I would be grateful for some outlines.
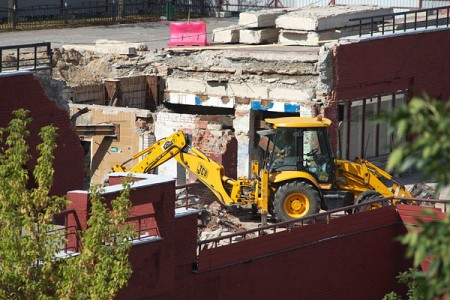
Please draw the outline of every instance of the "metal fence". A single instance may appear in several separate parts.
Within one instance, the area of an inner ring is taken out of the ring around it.
[[[52,53],[50,43],[37,43],[33,44],[29,44],[12,46],[0,46],[0,72],[27,70],[51,70],[52,68]]]
[[[47,5],[43,5],[13,8],[0,8],[0,30],[31,29],[36,29],[54,27],[74,27],[84,25],[102,25],[124,23],[142,22],[144,21],[151,22],[163,20],[171,20],[189,18],[187,17],[195,18],[207,16],[213,8],[205,2],[207,0],[178,0],[171,2],[164,0],[129,0],[120,5],[117,0],[113,1],[89,2],[84,2],[72,5],[65,2],[64,6]]]
[[[394,8],[394,12],[416,9],[437,7],[450,5],[450,0],[445,1],[421,0],[122,0],[110,0],[87,2],[83,0],[61,0],[31,1],[31,5],[26,6],[19,1],[17,6],[9,7],[5,0],[0,0],[0,31],[20,29],[33,29],[63,27],[71,27],[93,25],[102,25],[139,22],[155,22],[163,20],[176,20],[209,16],[215,11],[228,11],[237,12],[270,8],[301,8],[309,6],[346,5],[376,5]]]
[[[350,19],[350,21],[354,21],[359,23],[359,36],[363,35],[363,28],[368,24],[370,24],[369,34],[372,36],[376,33],[384,34],[390,32],[394,33],[400,31],[404,32],[409,29],[416,30],[419,28],[423,28],[444,26],[449,27],[450,23],[450,6],[446,6],[444,7],[430,8],[406,12],[359,18]]]

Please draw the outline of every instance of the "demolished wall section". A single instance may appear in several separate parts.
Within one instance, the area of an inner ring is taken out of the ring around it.
[[[56,140],[57,146],[54,153],[55,160],[53,164],[54,172],[54,179],[53,186],[50,193],[54,195],[64,196],[68,190],[79,189],[83,188],[83,151],[78,137],[75,132],[74,128],[70,122],[67,111],[58,106],[56,102],[49,99],[45,94],[38,80],[34,77],[32,73],[22,72],[15,72],[13,73],[0,75],[0,127],[6,127],[8,123],[12,118],[12,111],[19,109],[24,109],[29,110],[32,121],[28,128],[30,132],[30,136],[27,140],[32,158],[27,166],[31,173],[34,168],[38,154],[36,147],[42,140],[37,136],[41,128],[47,125],[52,125],[58,128],[57,132],[58,136]]]
[[[153,121],[151,112],[147,110],[129,108],[113,107],[109,107],[94,105],[70,104],[70,110],[72,119],[76,126],[93,126],[103,124],[111,124],[117,126],[117,136],[113,137],[93,134],[79,137],[84,141],[90,143],[90,153],[87,153],[90,167],[85,176],[91,177],[91,184],[102,184],[111,171],[112,166],[122,163],[129,159],[135,154],[139,152],[148,144],[148,140],[154,140],[154,135],[152,123]],[[137,161],[132,161],[124,166],[129,170]],[[84,113],[79,114],[82,109]]]

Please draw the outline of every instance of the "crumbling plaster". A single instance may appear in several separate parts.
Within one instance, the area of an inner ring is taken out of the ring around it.
[[[143,74],[160,76],[165,79],[164,99],[166,103],[204,107],[204,113],[208,114],[210,107],[234,109],[233,126],[238,144],[238,176],[249,176],[251,153],[256,152],[253,146],[254,132],[254,111],[270,111],[311,115],[315,113],[317,103],[326,108],[332,86],[332,54],[329,46],[325,45],[321,47],[284,47],[280,46],[266,47],[236,47],[228,49],[174,49],[151,51],[138,51],[136,56],[118,55],[99,55],[90,50],[60,49],[56,51],[54,77],[66,81],[68,86],[72,86],[99,83],[107,78],[113,78]],[[195,128],[189,122],[178,122],[179,118],[172,123],[160,122],[161,118],[157,118],[154,126],[156,139],[162,138],[180,129],[191,131]],[[170,162],[160,167],[160,173],[175,177],[177,163]]]

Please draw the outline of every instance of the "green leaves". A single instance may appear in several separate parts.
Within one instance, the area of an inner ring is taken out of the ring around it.
[[[57,256],[66,240],[64,231],[58,230],[53,223],[53,215],[65,209],[67,201],[64,197],[50,196],[49,192],[52,186],[54,173],[53,169],[54,153],[56,147],[57,129],[51,125],[41,128],[39,135],[42,142],[37,146],[38,154],[37,163],[32,173],[36,188],[27,189],[30,177],[27,167],[31,158],[27,138],[31,135],[27,128],[31,121],[26,110],[18,110],[13,113],[14,117],[5,129],[0,127],[0,193],[0,299],[112,299],[119,289],[125,285],[131,273],[131,268],[128,262],[128,256],[134,231],[122,225],[128,216],[128,210],[131,205],[129,198],[129,185],[125,183],[125,188],[121,196],[112,201],[112,209],[107,208],[98,189],[91,191],[92,208],[88,224],[89,228],[83,233],[83,252],[75,257],[62,259]]]
[[[413,167],[426,178],[434,180],[437,184],[438,190],[450,185],[450,101],[431,100],[426,96],[422,98],[412,98],[407,105],[400,106],[389,116],[382,118],[389,123],[390,130],[397,131],[398,141],[388,160],[387,168],[390,172],[395,169],[402,171]],[[439,220],[433,211],[425,211],[424,215],[435,220],[429,222],[419,221],[419,228],[415,228],[402,238],[401,242],[407,246],[407,256],[413,258],[414,270],[401,274],[400,279],[409,284],[409,299],[430,299],[445,296],[450,299],[450,214],[443,220]],[[427,271],[420,271],[421,264],[428,261],[429,267]]]
[[[123,224],[128,216],[128,210],[131,205],[129,198],[129,184],[124,183],[124,188],[119,197],[112,201],[110,210],[101,196],[102,187],[96,186],[92,187],[90,201],[91,207],[87,230],[83,232],[82,242],[84,250],[79,255],[67,261],[67,265],[61,269],[59,274],[63,279],[61,286],[56,291],[57,299],[76,299],[73,295],[83,291],[83,297],[89,299],[112,299],[121,287],[125,286],[131,274],[131,267],[128,261],[128,253],[131,248],[131,240],[135,234],[134,230]]]
[[[387,171],[391,171],[395,169],[403,171],[411,167],[414,167],[419,170],[425,178],[436,181],[438,190],[450,184],[450,165],[448,161],[450,157],[450,101],[445,101],[431,100],[426,96],[423,98],[414,98],[410,100],[408,104],[399,107],[389,116],[382,118],[389,123],[390,131],[396,131],[398,139],[395,149],[391,154],[388,160]]]

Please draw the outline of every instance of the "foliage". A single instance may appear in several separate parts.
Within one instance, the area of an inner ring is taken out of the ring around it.
[[[420,171],[425,178],[435,180],[437,183],[438,190],[450,184],[450,165],[448,162],[450,155],[450,101],[444,101],[432,100],[425,95],[424,98],[412,98],[407,105],[403,105],[399,107],[389,116],[385,117],[392,130],[396,130],[398,135],[398,140],[394,150],[389,157],[387,167],[387,171],[391,171],[396,168],[401,172],[413,167]]]
[[[21,109],[13,112],[14,117],[5,129],[0,127],[0,203],[0,299],[111,299],[127,281],[131,272],[127,256],[131,244],[127,241],[131,235],[128,228],[119,226],[127,217],[127,212],[130,205],[128,184],[121,196],[112,201],[112,209],[109,213],[102,201],[98,188],[92,191],[92,207],[89,226],[83,237],[84,251],[76,257],[64,258],[57,255],[66,241],[64,231],[57,230],[53,222],[54,214],[64,210],[68,203],[65,197],[51,196],[49,192],[52,186],[54,172],[52,167],[57,134],[53,126],[42,127],[39,134],[42,142],[36,147],[39,153],[32,175],[35,187],[29,188],[30,175],[27,168],[31,160],[27,138],[31,135],[27,128],[31,121],[26,110]]]
[[[450,165],[448,161],[450,154],[450,101],[431,100],[426,96],[422,98],[412,98],[408,104],[397,108],[391,115],[386,117],[391,129],[398,130],[399,141],[389,158],[387,170],[397,169],[403,171],[414,166],[425,178],[434,179],[439,190],[450,185]],[[434,218],[431,222],[418,221],[420,230],[412,230],[401,238],[401,242],[407,246],[407,256],[413,258],[415,269],[401,275],[400,280],[409,283],[409,299],[431,299],[445,295],[450,298],[450,214],[445,219],[439,220],[433,211],[424,211],[425,216],[429,219]],[[423,271],[419,269],[421,262],[429,258],[431,262],[427,271]]]
[[[63,279],[61,285],[56,294],[58,299],[72,299],[74,294],[78,293],[83,299],[108,299],[117,293],[120,288],[126,285],[131,274],[131,269],[128,262],[128,253],[131,247],[131,243],[125,242],[133,238],[134,231],[127,226],[121,226],[128,216],[128,210],[131,205],[129,198],[129,185],[127,185],[122,194],[117,198],[111,202],[112,210],[108,211],[107,205],[103,202],[99,192],[101,190],[98,186],[91,189],[91,203],[92,207],[87,230],[84,232],[82,240],[83,250],[81,254],[67,261],[67,265],[60,270],[60,274]]]

